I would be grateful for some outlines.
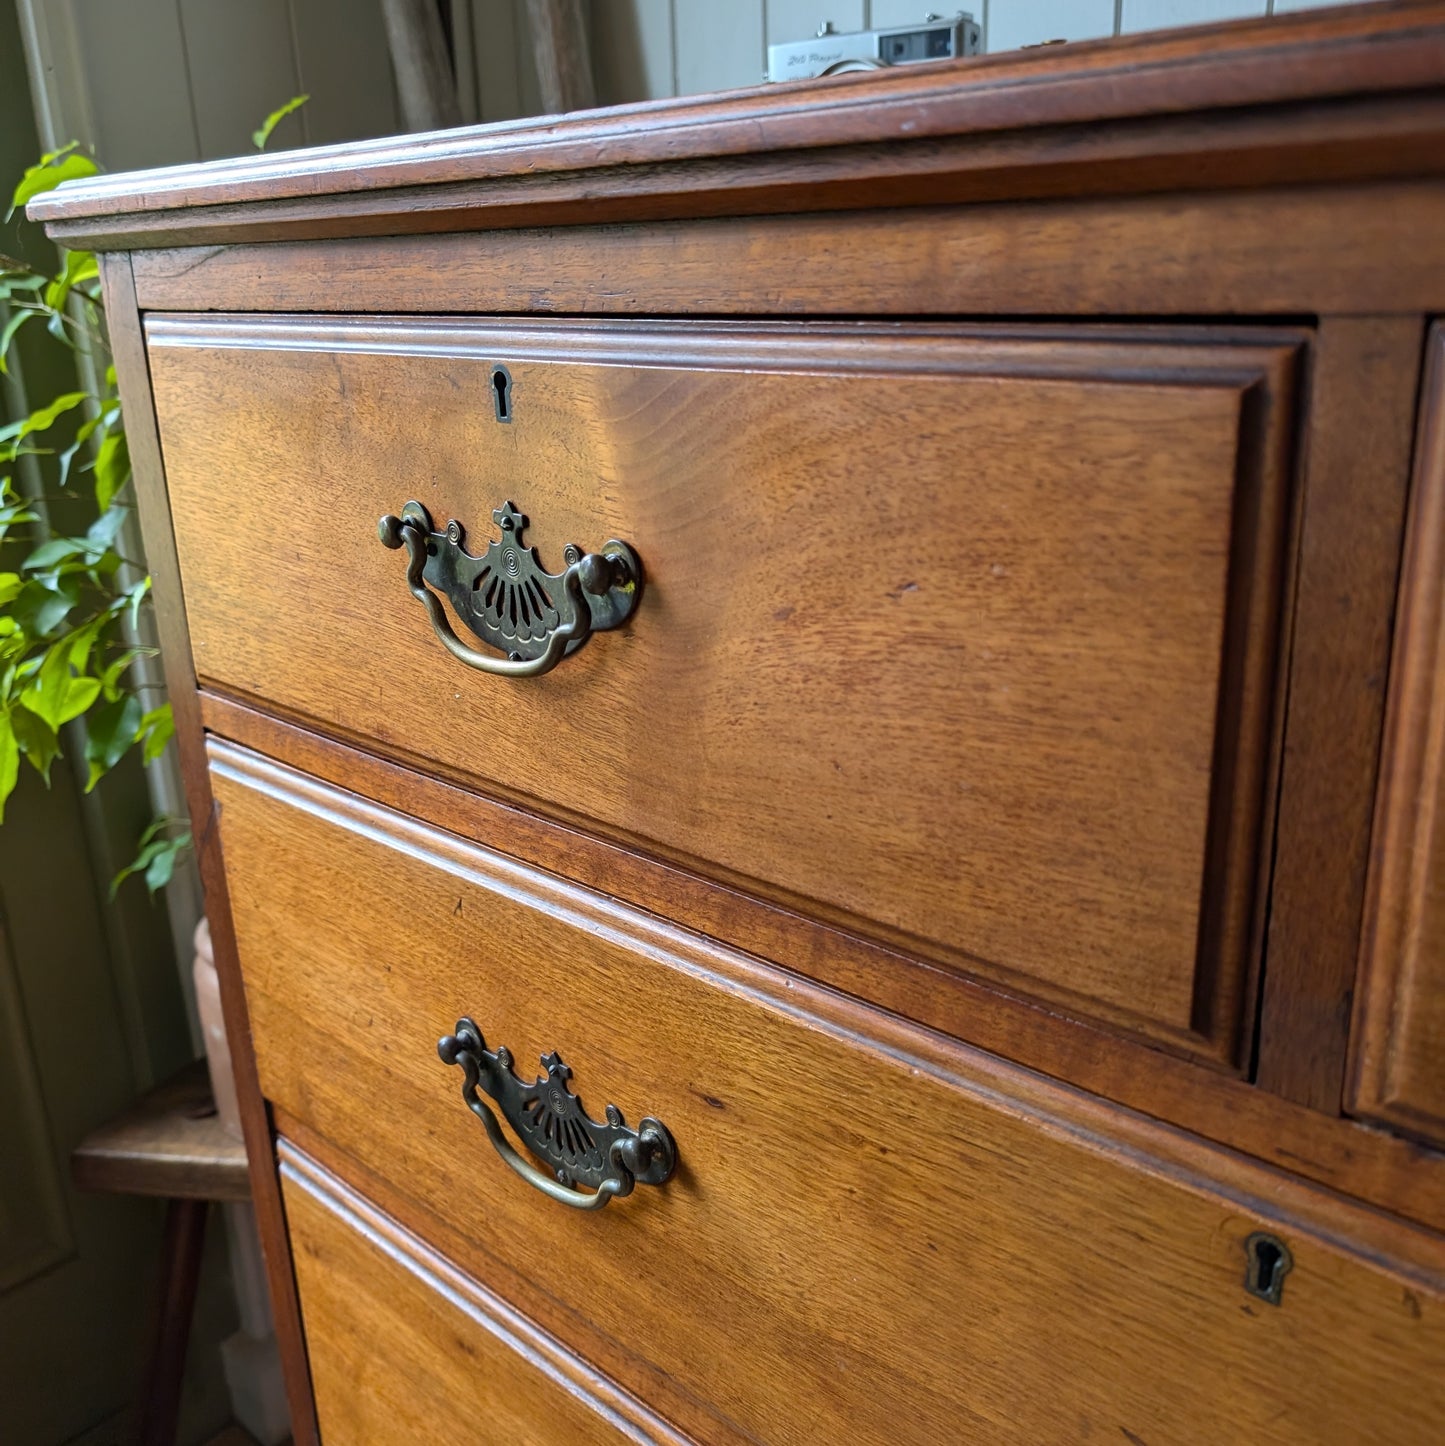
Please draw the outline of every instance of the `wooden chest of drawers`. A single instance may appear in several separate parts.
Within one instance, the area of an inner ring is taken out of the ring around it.
[[[1438,1442],[1445,1413],[1445,626],[1445,330],[1445,7],[1409,5],[903,71],[581,117],[71,184],[31,205],[60,241],[100,248],[120,376],[300,1441],[1005,1442]]]

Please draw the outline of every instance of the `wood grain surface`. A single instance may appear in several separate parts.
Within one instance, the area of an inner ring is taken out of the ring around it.
[[[464,1434],[479,1441],[590,1446],[627,1441],[682,1446],[686,1439],[453,1266],[284,1139],[279,1150],[298,1278],[303,1297],[318,1415],[327,1446],[433,1446],[438,1440]]]
[[[237,927],[264,1087],[277,1106],[317,1130],[471,1244],[458,1263],[487,1281],[486,1256],[497,1255],[640,1359],[719,1412],[734,1430],[772,1441],[1047,1441],[1129,1433],[1149,1441],[1432,1442],[1445,1398],[1445,1256],[1437,1238],[1412,1237],[1418,1266],[1363,1249],[1370,1221],[1222,1156],[1206,1174],[1176,1164],[1168,1131],[1115,1139],[1080,1097],[992,1065],[981,1088],[965,1050],[938,1052],[916,1033],[868,1034],[867,1010],[838,1012],[828,996],[688,934],[231,749],[212,752]],[[585,1101],[659,1116],[676,1136],[682,1164],[675,1180],[585,1216],[537,1195],[498,1162],[435,1053],[435,1037],[468,1012],[521,1059],[559,1048]],[[1244,1239],[1257,1228],[1278,1233],[1295,1261],[1277,1308],[1243,1291]]]
[[[760,210],[783,212],[1094,191],[1258,184],[1438,171],[1442,163],[1441,87],[1445,79],[1445,11],[1436,3],[1376,7],[1357,13],[1287,16],[1270,23],[985,57],[629,107],[564,121],[531,122],[218,163],[72,183],[33,201],[29,212],[66,245],[99,247],[486,227]]]
[[[71,1154],[71,1168],[76,1184],[85,1189],[199,1200],[250,1201],[245,1147],[225,1130],[215,1109],[205,1062],[197,1061],[139,1099],[131,1109],[87,1135]]]
[[[129,256],[101,257],[107,323],[126,420],[126,432],[146,558],[154,584],[156,623],[176,730],[176,741],[205,898],[242,1123],[251,1191],[295,1446],[317,1446],[316,1426],[268,1113],[258,1085],[244,991],[235,954],[224,869],[220,859],[193,662],[141,322]]]
[[[1431,331],[1404,570],[1392,668],[1386,748],[1372,850],[1373,862],[1363,940],[1359,1002],[1355,1028],[1354,1111],[1438,1141],[1445,1141],[1445,332],[1437,325]]]
[[[1445,310],[1445,276],[1433,249],[1445,228],[1445,195],[1437,184],[1383,183],[1108,197],[845,213],[601,225],[273,244],[197,245],[139,252],[134,267],[146,309],[361,312],[514,312],[709,316],[726,314],[1100,316],[1297,315]]]
[[[204,680],[574,819],[1000,984],[1235,1067],[1250,1032],[1249,1008],[1288,493],[1291,346],[1284,335],[1248,341],[898,329],[756,330],[200,321],[151,322],[152,366],[198,672]],[[494,533],[491,511],[510,498],[528,515],[545,564],[569,540],[629,539],[643,556],[642,606],[625,632],[599,637],[547,678],[514,683],[467,670],[442,653],[374,524],[412,496],[466,526],[474,552]],[[500,426],[488,399],[494,362],[513,376],[514,420]]]
[[[1340,1112],[1364,890],[1414,424],[1413,415],[1423,332],[1419,318],[1324,318],[1317,345],[1305,439],[1304,502],[1288,707],[1256,1079],[1263,1087],[1326,1113]]]
[[[1304,1107],[1223,1072],[1083,1021],[1070,1021],[1049,1008],[909,959],[905,955],[597,838],[332,740],[233,701],[205,693],[201,707],[208,730],[310,775],[551,873],[650,911],[851,995],[878,999],[890,1013],[871,1013],[874,1029],[900,1016],[1151,1116],[1392,1214],[1445,1230],[1445,1154],[1385,1130]]]

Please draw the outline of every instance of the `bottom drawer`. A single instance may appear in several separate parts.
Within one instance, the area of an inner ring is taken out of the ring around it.
[[[737,953],[240,750],[216,744],[211,757],[235,922],[263,1092],[342,1173],[368,1183],[396,1214],[476,1277],[511,1293],[556,1334],[671,1421],[710,1443],[1073,1442],[1438,1444],[1445,1413],[1445,1308],[1440,1241],[1296,1185],[1280,1176],[752,962]],[[614,1099],[635,1126],[652,1114],[673,1132],[680,1160],[674,1178],[587,1213],[546,1198],[505,1168],[460,1096],[461,1071],[438,1060],[436,1039],[471,1014],[492,1046],[511,1046],[528,1081],[540,1051],[560,1050],[592,1120]],[[1263,1232],[1282,1242],[1283,1291],[1272,1301],[1245,1288],[1251,1238]]]
[[[683,1438],[288,1143],[280,1142],[281,1174],[321,1436],[327,1446],[431,1446],[442,1441],[584,1446],[639,1442],[686,1446]]]

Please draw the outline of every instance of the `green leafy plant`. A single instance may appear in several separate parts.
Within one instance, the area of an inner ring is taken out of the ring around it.
[[[120,547],[131,502],[131,471],[120,400],[105,327],[98,261],[91,251],[71,250],[53,276],[17,258],[0,255],[0,374],[7,374],[19,334],[33,323],[86,361],[75,369],[81,388],[64,392],[0,428],[0,545],[14,560],[14,571],[0,571],[0,823],[24,758],[48,782],[68,724],[82,731],[88,793],[136,747],[147,764],[161,757],[174,732],[171,706],[153,685],[133,679],[133,664],[155,650],[139,644],[141,614],[152,584],[141,560],[123,557]],[[113,880],[112,894],[127,877],[139,874],[153,894],[168,883],[191,838],[183,820],[155,818],[138,842],[138,855]],[[68,180],[98,174],[97,162],[74,143],[39,158],[15,187],[7,222],[34,197]],[[15,485],[16,464],[26,456],[51,459],[43,470],[59,494],[25,493]],[[271,113],[251,138],[263,150],[278,125],[310,98],[301,94]],[[86,526],[59,533],[49,523],[51,509],[81,516]],[[76,508],[82,492],[93,505]]]
[[[141,563],[120,554],[120,539],[130,508],[130,465],[116,380],[103,321],[98,265],[93,252],[68,251],[54,276],[14,258],[0,255],[0,304],[8,314],[0,334],[0,371],[8,372],[17,338],[27,326],[41,325],[54,341],[88,357],[91,364],[76,371],[97,384],[62,393],[0,429],[0,541],[15,560],[0,576],[0,816],[16,785],[22,757],[48,782],[67,725],[82,719],[87,792],[137,746],[148,763],[161,756],[174,731],[170,704],[130,676],[135,660],[155,650],[137,644],[138,624],[152,584]],[[153,891],[167,883],[190,838],[181,821],[159,818],[141,841],[141,855],[115,881],[140,870]],[[28,200],[67,179],[95,174],[99,167],[73,144],[39,159],[15,187],[8,221]],[[45,477],[61,494],[24,495],[16,486],[15,466],[25,456],[52,458]],[[54,533],[46,519],[50,506],[87,491],[94,507],[67,509],[91,519],[82,532]]]
[[[310,99],[309,95],[303,94],[291,99],[269,115],[258,129],[252,133],[252,141],[258,151],[263,151],[277,125],[288,116],[296,111]]]

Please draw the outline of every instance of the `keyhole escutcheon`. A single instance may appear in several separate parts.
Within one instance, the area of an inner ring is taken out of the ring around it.
[[[1294,1265],[1290,1251],[1278,1237],[1265,1232],[1253,1232],[1245,1241],[1247,1264],[1246,1268],[1245,1287],[1250,1294],[1272,1305],[1280,1305],[1284,1279]]]
[[[493,369],[491,378],[494,396],[495,413],[497,421],[504,423],[510,423],[512,419],[512,378],[507,368],[503,365],[497,364]]]

